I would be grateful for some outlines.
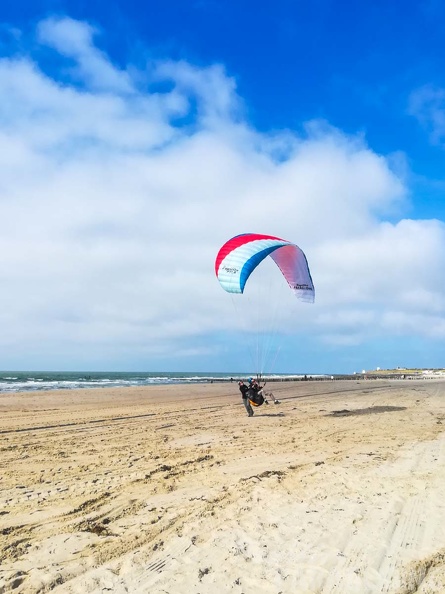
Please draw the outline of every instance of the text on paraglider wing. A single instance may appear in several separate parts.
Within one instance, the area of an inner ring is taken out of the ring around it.
[[[292,287],[295,289],[302,290],[308,290],[312,291],[313,289],[313,288],[306,284],[296,284]]]
[[[235,274],[239,271],[238,270],[237,268],[233,268],[223,267],[223,270],[228,273],[231,274]]]

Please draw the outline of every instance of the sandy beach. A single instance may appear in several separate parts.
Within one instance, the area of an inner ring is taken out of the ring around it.
[[[364,380],[360,381],[286,382],[270,385],[282,404],[258,407],[253,418],[247,418],[236,383],[10,394],[0,395],[0,593],[103,593],[219,594],[380,593],[445,593],[445,381]]]

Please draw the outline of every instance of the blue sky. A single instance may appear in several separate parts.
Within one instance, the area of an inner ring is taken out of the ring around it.
[[[25,2],[18,0],[0,11],[0,217],[7,223],[1,238],[0,277],[3,281],[0,350],[3,369],[72,369],[245,371],[253,367],[244,345],[254,321],[246,311],[243,332],[233,321],[233,304],[215,283],[212,263],[221,244],[234,234],[250,231],[275,234],[297,242],[308,257],[317,293],[314,307],[285,305],[287,296],[277,296],[288,313],[277,328],[282,344],[271,371],[321,373],[399,366],[442,367],[445,334],[444,207],[445,75],[443,70],[445,5],[435,0],[412,2],[245,2]]]

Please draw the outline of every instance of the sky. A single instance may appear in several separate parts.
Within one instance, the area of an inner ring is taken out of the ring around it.
[[[179,1],[18,0],[0,8],[0,367],[4,370],[204,371],[237,372],[256,371],[252,353],[259,335],[275,335],[277,347],[263,371],[282,373],[342,373],[392,367],[445,368],[445,69],[445,5],[437,0],[402,1],[280,0],[259,2],[216,0]],[[317,294],[313,305],[296,301],[277,270],[264,265],[264,279],[254,273],[248,283],[251,295],[231,296],[221,289],[213,271],[217,251],[230,237],[248,232],[271,234],[295,242],[306,254]],[[277,293],[270,297],[264,288],[270,284]],[[254,300],[262,298],[261,310],[254,310]],[[267,316],[275,316],[270,330]]]

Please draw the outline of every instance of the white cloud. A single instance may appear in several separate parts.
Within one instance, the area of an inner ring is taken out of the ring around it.
[[[79,78],[98,90],[120,93],[134,93],[134,87],[130,78],[126,72],[119,69],[111,64],[107,56],[97,49],[94,45],[93,38],[97,31],[87,23],[82,23],[69,18],[58,19],[54,18],[49,18],[40,22],[38,28],[38,39],[41,43],[52,47],[65,57],[73,59],[76,65],[73,71]]]
[[[407,192],[404,180],[390,168],[390,161],[369,149],[361,137],[350,137],[317,121],[309,124],[304,138],[287,131],[272,135],[259,133],[246,123],[234,80],[217,64],[203,69],[184,62],[160,61],[141,73],[115,66],[93,43],[94,28],[84,22],[52,18],[39,24],[38,39],[66,58],[77,79],[71,84],[43,71],[30,55],[0,60],[0,215],[3,223],[0,238],[0,325],[0,355],[17,368],[43,361],[62,367],[74,359],[80,368],[86,361],[114,365],[126,360],[150,361],[155,355],[177,357],[216,350],[213,333],[238,328],[229,296],[219,288],[212,267],[219,246],[232,235],[247,231],[265,232],[295,240],[307,254],[318,294],[315,306],[298,305],[298,324],[291,324],[285,305],[280,309],[281,330],[296,334],[310,330],[311,335],[330,342],[349,346],[386,333],[444,336],[444,264],[445,230],[441,222],[406,220],[385,223],[386,213],[401,213]],[[149,92],[152,83],[171,82],[168,92]]]
[[[203,125],[208,127],[212,124],[224,125],[232,119],[236,118],[241,106],[236,93],[236,83],[232,78],[228,77],[222,65],[215,65],[205,68],[199,68],[183,61],[177,62],[165,61],[159,63],[155,69],[155,76],[160,79],[173,81],[179,90],[192,94],[199,99],[198,104],[198,117]]]

